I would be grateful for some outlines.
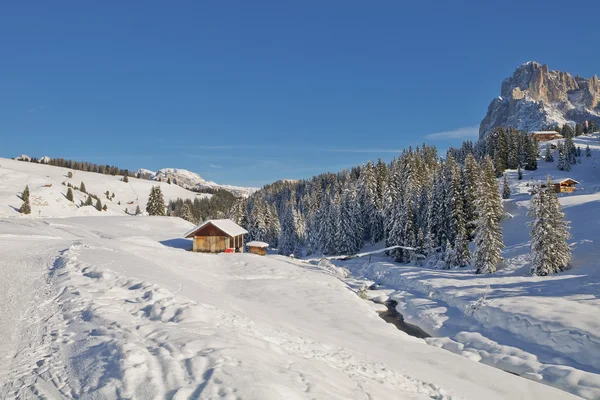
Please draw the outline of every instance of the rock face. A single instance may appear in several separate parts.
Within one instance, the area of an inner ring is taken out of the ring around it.
[[[494,128],[499,126],[510,127],[528,131],[539,130],[552,125],[570,123],[582,123],[587,120],[600,121],[600,82],[596,74],[588,80],[579,76],[573,77],[568,72],[550,71],[547,66],[531,61],[518,67],[511,77],[504,80],[501,87],[501,94],[490,103],[487,114],[480,124],[479,135],[481,139]]]

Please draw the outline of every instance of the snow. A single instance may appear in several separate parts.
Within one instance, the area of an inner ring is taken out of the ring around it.
[[[600,134],[580,136],[573,141],[584,150],[588,144],[592,150],[592,157],[581,156],[581,163],[573,165],[571,171],[558,171],[555,162],[550,163],[540,160],[536,171],[523,171],[523,180],[517,181],[517,171],[507,171],[513,195],[505,201],[505,211],[513,216],[503,221],[503,236],[506,247],[502,253],[504,260],[497,273],[483,276],[466,269],[436,270],[390,262],[388,258],[373,252],[370,264],[366,259],[336,260],[337,266],[347,268],[353,275],[395,290],[385,294],[398,303],[397,309],[408,322],[418,326],[434,337],[427,342],[464,356],[561,389],[589,399],[600,399],[600,267],[600,219]],[[549,277],[534,277],[529,274],[531,259],[529,244],[528,209],[532,184],[545,180],[549,173],[556,183],[569,177],[581,182],[574,193],[560,193],[558,197],[571,227],[572,269]]]
[[[359,298],[345,283],[325,268],[280,256],[255,257],[244,253],[211,255],[183,251],[190,243],[179,235],[192,225],[178,218],[117,216],[113,217],[27,218],[0,218],[0,333],[4,339],[0,341],[0,398],[162,399],[215,398],[234,399],[388,399],[392,398],[437,399],[571,398],[568,393],[477,363],[404,334],[378,317],[369,302]]]
[[[195,232],[201,229],[206,225],[210,224],[216,227],[223,232],[231,236],[236,236],[243,235],[249,232],[243,228],[232,221],[228,219],[216,219],[214,220],[208,220],[204,222],[193,228],[184,234],[183,237],[188,238],[192,236]]]
[[[184,169],[172,168],[163,168],[154,173],[145,169],[151,175],[153,179],[158,180],[167,181],[167,179],[175,180],[179,186],[192,189],[195,188],[203,189],[201,188],[224,189],[229,191],[237,196],[246,197],[258,190],[258,188],[246,187],[218,184],[214,182],[206,180],[196,173]]]
[[[160,186],[166,202],[180,198],[193,198],[197,197],[210,198],[212,194],[198,194],[175,185],[130,177],[128,183],[122,182],[122,177],[74,170],[48,165],[0,158],[0,217],[26,217],[19,213],[18,209],[23,201],[18,197],[27,184],[31,194],[30,199],[32,210],[32,216],[53,217],[60,217],[92,215],[125,215],[125,208],[130,213],[134,212],[137,206],[144,210],[152,186]],[[87,198],[87,194],[74,190],[74,203],[66,199],[67,188],[66,184],[69,183],[78,188],[81,182],[85,184],[87,192],[99,196],[103,204],[107,205],[108,211],[99,212],[93,207],[76,207]],[[110,201],[104,194],[107,190],[116,197]],[[73,172],[73,178],[68,178],[68,171]],[[53,186],[44,187],[49,184]]]
[[[265,248],[269,247],[269,244],[261,241],[251,241],[245,244],[249,247],[254,247]]]

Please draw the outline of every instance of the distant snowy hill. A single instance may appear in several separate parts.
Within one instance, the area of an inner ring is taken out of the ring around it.
[[[504,80],[501,87],[501,94],[490,103],[487,114],[481,123],[479,131],[480,139],[494,128],[499,126],[510,127],[528,131],[539,130],[552,125],[563,125],[567,123],[582,123],[587,120],[600,121],[600,79],[595,75],[588,79],[577,76],[573,77],[567,72],[549,70],[548,66],[532,61],[518,67],[511,77]]]
[[[155,172],[145,169],[140,169],[139,171],[142,175],[146,174],[150,175],[152,179],[164,181],[170,180],[174,183],[185,188],[192,189],[201,189],[205,188],[218,189],[224,189],[229,191],[239,197],[246,197],[258,190],[258,188],[244,187],[218,184],[214,182],[206,180],[196,173],[184,169],[170,168],[164,168]]]
[[[129,178],[129,182],[122,182],[122,177],[82,171],[36,163],[0,158],[0,217],[7,216],[21,216],[18,210],[22,202],[19,196],[26,184],[29,186],[32,211],[32,216],[59,217],[90,215],[125,215],[125,208],[130,213],[134,212],[137,206],[144,210],[152,185],[160,185],[165,201],[183,198],[209,197],[213,195],[195,193],[177,185],[143,179]],[[107,205],[108,211],[99,212],[93,207],[78,207],[80,201],[85,201],[87,195],[78,191],[74,191],[74,203],[66,199],[67,188],[66,184],[69,183],[78,188],[82,182],[86,185],[87,192],[99,196],[103,204]],[[116,196],[108,200],[105,195],[106,191]],[[72,178],[68,178],[68,172],[72,172]]]

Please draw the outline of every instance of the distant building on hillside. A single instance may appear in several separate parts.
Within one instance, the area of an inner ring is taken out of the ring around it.
[[[258,241],[251,241],[246,244],[249,250],[249,252],[255,254],[263,256],[266,255],[266,251],[269,245],[269,244],[264,242]]]
[[[554,188],[557,193],[565,192],[567,193],[571,193],[575,191],[576,189],[576,185],[580,183],[570,178],[566,178],[568,179],[564,179],[557,183],[554,183]]]
[[[192,251],[197,252],[215,253],[224,252],[243,252],[244,246],[244,235],[248,233],[245,229],[228,219],[221,219],[217,220],[208,220],[184,234],[184,238],[193,238],[193,242]]]
[[[538,142],[545,142],[556,139],[562,139],[563,137],[561,134],[555,131],[532,131],[529,136],[533,138],[537,139]]]
[[[576,186],[580,183],[575,180],[570,178],[566,178],[556,183],[553,183],[553,188],[556,193],[571,193],[576,190]],[[546,183],[543,181],[533,181],[533,190],[530,190],[530,194],[534,194],[536,189],[534,188],[538,187],[542,188],[546,188]]]

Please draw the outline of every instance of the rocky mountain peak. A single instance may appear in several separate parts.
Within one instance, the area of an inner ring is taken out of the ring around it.
[[[511,77],[506,78],[502,83],[500,96],[492,101],[488,108],[487,114],[480,124],[479,136],[483,137],[494,128],[500,126],[511,127],[528,131],[540,129],[552,125],[570,123],[581,123],[587,120],[600,120],[600,83],[596,75],[588,79],[578,76],[574,77],[567,72],[550,70],[547,66],[534,61],[530,61],[519,66]]]

